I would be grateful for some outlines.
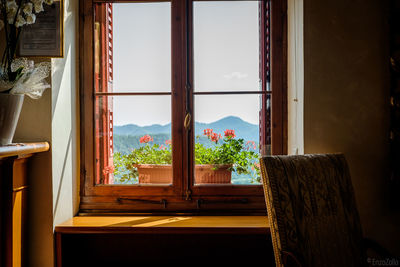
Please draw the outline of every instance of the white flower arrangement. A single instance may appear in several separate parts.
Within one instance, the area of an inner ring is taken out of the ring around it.
[[[50,68],[50,62],[35,64],[25,58],[15,58],[15,55],[19,36],[25,25],[35,24],[36,20],[36,15],[44,10],[43,4],[49,5],[53,4],[53,0],[0,0],[0,31],[5,31],[6,40],[6,44],[0,67],[0,93],[19,94],[23,94],[35,99],[40,98],[44,90],[51,86],[44,80],[49,76]]]

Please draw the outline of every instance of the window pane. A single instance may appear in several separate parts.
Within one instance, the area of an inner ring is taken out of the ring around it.
[[[112,3],[112,32],[113,74],[112,91],[117,92],[171,92],[171,6],[169,2],[163,2],[161,3]]]
[[[221,183],[228,184],[260,184],[260,177],[258,160],[259,156],[259,105],[261,95],[226,95],[222,96],[195,96],[195,184]]]
[[[260,90],[259,73],[259,28],[258,1],[206,1],[202,2],[194,2],[193,6],[194,48],[194,88],[196,92],[209,91],[255,91]]]
[[[171,111],[170,96],[101,96],[96,98],[96,155],[98,182],[100,184],[138,184],[142,185],[157,184],[172,184],[172,155],[171,132]]]

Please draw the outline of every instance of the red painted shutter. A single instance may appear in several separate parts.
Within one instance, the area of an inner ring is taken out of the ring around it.
[[[104,3],[96,5],[96,35],[98,43],[95,44],[96,55],[95,70],[95,80],[96,92],[113,92],[113,28],[112,3]],[[96,104],[96,171],[97,171],[96,180],[97,184],[113,184],[113,173],[114,169],[113,160],[113,101],[112,97],[102,96],[97,99]]]
[[[260,64],[259,66],[262,91],[266,91],[271,90],[270,85],[270,0],[260,1],[259,8],[260,50]],[[260,151],[261,155],[267,155],[271,154],[271,94],[264,94],[259,97],[261,97],[261,108],[259,116],[259,120],[260,130],[259,134],[260,140]]]

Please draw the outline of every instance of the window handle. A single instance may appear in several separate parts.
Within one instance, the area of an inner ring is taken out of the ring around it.
[[[189,130],[190,129],[191,119],[191,114],[189,113],[187,113],[184,120],[184,126],[185,130]]]

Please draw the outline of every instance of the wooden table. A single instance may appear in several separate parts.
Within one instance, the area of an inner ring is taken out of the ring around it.
[[[47,151],[49,150],[49,144],[46,142],[38,142],[36,143],[22,143],[5,146],[0,146],[0,226],[1,230],[0,235],[0,266],[11,267],[26,266],[25,257],[26,250],[25,245],[26,225],[27,201],[29,170],[28,163],[29,158],[36,153]]]

